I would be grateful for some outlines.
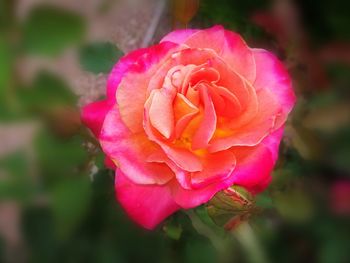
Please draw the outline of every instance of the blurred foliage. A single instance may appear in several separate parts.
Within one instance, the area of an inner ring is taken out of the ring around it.
[[[80,61],[83,68],[88,71],[95,73],[109,73],[115,63],[123,54],[116,46],[111,43],[94,43],[85,46],[81,48],[80,53]]]
[[[173,26],[175,29],[178,25],[176,24],[181,24],[178,26],[186,28],[188,24],[196,14],[198,10],[200,2],[199,0],[173,0],[171,1],[171,5],[173,20]]]
[[[33,9],[24,23],[23,28],[23,44],[28,52],[38,54],[54,55],[62,51],[70,45],[80,41],[84,35],[85,25],[83,19],[73,13],[48,6],[40,6]]]
[[[76,97],[64,82],[59,78],[49,73],[45,72],[40,72],[33,82],[30,87],[23,87],[18,90],[18,95],[20,102],[23,107],[25,111],[45,111],[50,108],[59,107],[63,105],[74,105],[76,102]]]
[[[249,222],[255,234],[241,230],[240,235],[230,235],[215,224],[204,206],[188,211],[180,211],[170,218],[154,232],[144,231],[129,220],[114,199],[114,174],[103,167],[104,157],[80,122],[78,115],[78,97],[63,77],[48,70],[39,70],[31,81],[23,81],[17,69],[23,57],[51,58],[60,56],[70,48],[75,51],[82,69],[90,74],[107,73],[122,53],[113,42],[86,42],[88,25],[91,21],[67,8],[38,4],[20,21],[17,16],[15,8],[18,1],[4,0],[0,2],[0,129],[18,123],[33,123],[37,130],[27,144],[0,156],[0,221],[7,224],[0,224],[0,262],[149,262],[160,263],[253,262],[299,262],[343,263],[350,262],[350,228],[349,219],[350,193],[340,193],[343,211],[334,208],[334,184],[341,182],[350,183],[350,84],[348,48],[337,48],[348,44],[350,35],[349,6],[344,0],[320,0],[274,1],[255,0],[249,1],[215,0],[202,0],[193,25],[203,27],[219,23],[242,34],[249,43],[272,50],[283,60],[292,75],[299,102],[286,126],[285,137],[281,146],[279,162],[273,174],[273,181],[267,190],[254,199],[260,209],[251,215]],[[286,26],[278,15],[281,10],[290,16],[296,10],[297,14]],[[21,141],[30,132],[17,128],[13,141]],[[17,209],[4,210],[5,203]],[[112,1],[104,1],[103,6],[110,6]],[[279,6],[281,2],[293,4]]]
[[[1,180],[0,185],[0,200],[7,199],[15,200],[20,203],[24,203],[30,198],[32,190],[31,187],[32,183],[26,175],[28,170],[29,166],[28,162],[24,154],[20,152],[17,152],[13,154],[8,156],[0,161],[0,168],[7,176]]]
[[[249,21],[253,11],[257,10],[262,9],[268,6],[268,1],[263,0],[245,1],[217,0],[218,1],[201,0],[201,7],[199,13],[200,22],[204,24],[203,26],[209,27],[214,24],[219,24],[223,25],[227,28],[241,33],[245,38],[245,39],[259,36],[262,34],[261,29]]]

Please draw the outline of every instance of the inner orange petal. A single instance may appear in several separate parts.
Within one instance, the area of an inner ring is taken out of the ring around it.
[[[188,124],[199,111],[199,109],[188,100],[183,94],[179,93],[177,93],[176,98],[175,98],[173,107],[174,107],[175,130],[175,135],[177,139],[181,134]]]
[[[173,103],[174,97],[176,93],[170,89],[163,89],[165,88],[157,90],[153,90],[153,98],[149,110],[149,115],[150,121],[153,127],[157,129],[164,137],[168,139],[172,136],[174,129],[174,120]]]

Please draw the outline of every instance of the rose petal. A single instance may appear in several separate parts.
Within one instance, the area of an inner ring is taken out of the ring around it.
[[[206,186],[215,182],[224,180],[231,175],[236,165],[236,159],[234,155],[229,151],[224,151],[211,154],[207,154],[203,160],[203,170],[200,172],[191,173],[191,184],[193,188],[201,188]]]
[[[191,152],[189,150],[170,146],[164,143],[160,143],[160,145],[169,158],[175,163],[177,164],[177,166],[186,171],[191,172],[201,171],[203,169],[202,164],[199,158]]]
[[[171,160],[179,167],[184,170],[189,172],[202,171],[202,165],[200,159],[194,154],[190,151],[184,148],[178,147],[168,142],[163,140],[159,134],[158,136],[151,125],[149,115],[149,111],[151,103],[152,102],[154,93],[153,92],[145,104],[144,117],[143,124],[144,122],[144,128],[147,135],[149,139],[158,144],[163,150],[169,158]]]
[[[179,44],[183,44],[190,36],[199,31],[200,30],[190,29],[179,29],[181,30],[177,30],[173,31],[164,37],[160,42],[160,43],[168,41],[171,42]]]
[[[203,81],[210,83],[217,83],[220,79],[220,74],[215,68],[203,66],[199,66],[196,70],[195,68],[191,73],[190,78],[190,86],[194,87],[195,86],[200,82],[204,82]]]
[[[243,186],[253,193],[257,193],[265,189],[271,179],[271,175],[270,175],[275,163],[279,148],[279,144],[283,133],[283,128],[281,128],[267,137],[257,146],[253,147],[240,147],[233,151],[232,151],[236,158],[236,165],[234,170],[227,179],[207,186],[199,189],[187,190],[172,181],[170,183],[175,202],[184,209],[189,209],[198,206],[207,202],[218,192],[235,184]]]
[[[192,139],[192,150],[196,150],[207,147],[210,140],[215,132],[217,119],[214,106],[212,101],[208,93],[209,92],[207,86],[204,84],[199,84],[197,88],[198,88],[204,105],[204,109],[203,118],[199,126]]]
[[[214,51],[210,50],[182,48],[178,46],[178,48],[170,57],[170,58],[163,62],[159,69],[155,72],[150,81],[148,87],[149,94],[153,89],[157,89],[161,88],[166,80],[166,76],[168,76],[169,72],[175,73],[181,69],[181,74],[183,82],[183,87],[180,88],[179,92],[185,94],[184,89],[187,89],[188,83],[190,79],[191,72],[197,68],[201,69],[200,68],[207,64],[213,58],[217,57],[217,55]],[[170,83],[172,80],[170,77]]]
[[[188,100],[185,96],[180,93],[178,93],[175,99],[174,104],[174,116],[176,125],[175,128],[175,132],[176,138],[180,137],[181,134],[188,124],[199,111],[199,109]]]
[[[152,77],[160,66],[174,50],[176,50],[177,46],[176,44],[169,42],[164,42],[164,43],[148,48],[146,52],[133,64],[125,74],[117,90],[117,101],[121,117],[127,127],[133,132],[139,132],[143,130],[143,124],[142,126],[144,104],[147,99],[147,88]]]
[[[186,209],[190,209],[208,202],[216,193],[222,190],[227,188],[232,185],[232,173],[227,179],[216,183],[211,184],[205,187],[196,189],[186,189],[177,183],[171,182],[170,183],[173,197],[175,201],[181,208]]]
[[[246,88],[247,93],[245,102],[240,99],[239,97],[239,101],[242,106],[241,114],[240,114],[236,117],[232,119],[225,119],[224,124],[232,130],[236,130],[243,126],[248,124],[252,122],[250,121],[255,118],[258,114],[259,106],[259,99],[257,95],[256,91],[253,86],[246,82],[243,83]]]
[[[227,131],[227,133],[232,133],[223,137],[216,136],[210,143],[209,150],[211,152],[226,150],[234,146],[254,146],[258,144],[269,134],[276,129],[275,126],[277,116],[280,114],[280,106],[270,91],[265,89],[263,90],[259,90],[257,94],[258,106],[254,118],[250,119],[248,123],[242,126],[238,127],[231,127],[231,131]],[[235,124],[235,120],[232,120],[233,125],[237,125],[238,121]],[[227,125],[227,123],[223,123],[223,126]]]
[[[281,114],[277,120],[276,126],[278,127],[282,125],[285,121],[288,115],[292,109],[296,101],[296,98],[292,86],[291,80],[287,71],[283,65],[273,54],[261,49],[253,49],[253,54],[255,58],[257,71],[257,76],[255,81],[254,86],[257,91],[261,89],[269,89],[275,96],[281,106]]]
[[[247,45],[240,35],[234,32],[225,29],[225,38],[226,40],[224,49],[222,52],[222,56],[227,63],[234,69],[234,71],[243,76],[248,82],[253,83],[256,77],[256,69],[254,57],[251,50]]]
[[[132,134],[128,128],[121,121],[118,109],[114,108],[107,114],[100,136],[101,145],[103,150],[109,158],[118,163],[118,165],[121,170],[129,179],[138,184],[164,184],[170,181],[175,175],[166,164],[152,163],[147,162],[148,157],[158,151],[162,151],[159,147],[148,139],[144,133]]]
[[[114,170],[117,168],[116,164],[111,159],[107,157],[105,157],[104,164],[107,168]]]
[[[146,48],[142,49],[139,49],[132,52],[121,58],[118,62],[113,68],[110,74],[109,75],[107,82],[107,92],[106,90],[108,100],[113,100],[111,101],[115,102],[116,96],[116,91],[121,81],[125,74],[126,73],[131,69],[135,70],[135,64],[141,57],[149,52],[150,51]]]
[[[233,70],[241,75],[248,81],[252,83],[254,82],[256,74],[255,71],[255,64],[254,57],[251,51],[244,41],[238,34],[231,31],[226,30],[221,26],[215,26],[205,30],[201,30],[195,33],[188,38],[184,43],[185,44],[192,48],[206,48],[213,49]]]
[[[283,133],[283,127],[266,137],[258,146],[252,148],[248,147],[244,148],[244,147],[233,148],[233,152],[237,159],[237,164],[234,173],[234,179],[233,183],[245,187],[253,193],[257,193],[263,190],[267,186],[271,179],[271,172],[274,166],[277,159],[278,154],[279,146]]]
[[[167,140],[171,137],[174,131],[175,126],[174,119],[174,115],[173,102],[176,95],[176,91],[162,88],[163,89],[153,90],[152,93],[153,98],[149,110],[149,114],[150,122],[154,128],[156,128]]]
[[[213,100],[217,114],[222,116],[223,117],[229,118],[231,119],[238,116],[241,112],[242,111],[242,107],[237,97],[231,92],[227,89],[223,87],[219,86],[215,86],[209,90],[212,98],[216,96],[219,96],[222,100],[216,103],[215,102],[213,98]]]
[[[193,188],[191,186],[190,177],[189,173],[185,171],[180,168],[168,158],[165,154],[161,152],[158,152],[148,157],[147,161],[151,162],[166,163],[172,170],[175,173],[177,181],[181,184],[181,186],[185,188],[185,189],[189,189]]]
[[[117,169],[115,182],[116,198],[126,211],[127,213],[133,220],[147,229],[152,230],[162,221],[180,208],[173,200],[169,187],[166,185],[161,186],[153,185],[138,185],[131,181],[129,179],[124,173]]]
[[[249,104],[251,97],[250,90],[252,85],[247,84],[247,81],[234,71],[229,66],[226,62],[219,57],[215,57],[210,60],[210,65],[216,69],[220,75],[220,79],[214,86],[224,87],[237,98],[241,105],[242,109],[246,109]]]
[[[97,138],[99,136],[101,129],[107,113],[112,107],[110,103],[106,100],[102,100],[104,101],[100,101],[89,104],[85,106],[81,109],[81,117],[82,121],[94,134]]]

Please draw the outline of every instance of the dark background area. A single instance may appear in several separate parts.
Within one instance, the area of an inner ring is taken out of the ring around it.
[[[189,26],[203,28],[218,24],[240,33],[251,47],[265,48],[275,53],[284,63],[292,76],[298,102],[288,121],[272,183],[266,191],[257,197],[257,204],[262,210],[250,219],[253,239],[248,235],[226,234],[211,222],[204,207],[179,212],[153,232],[143,230],[128,219],[114,199],[113,172],[103,168],[103,155],[79,120],[79,107],[103,96],[106,77],[113,64],[125,53],[147,43],[146,35],[151,37],[148,44],[156,42],[171,29],[170,10],[159,1],[145,0],[58,1],[0,0],[0,262],[138,262],[168,263],[175,262],[193,263],[230,262],[301,262],[342,263],[350,262],[350,26],[349,2],[343,0],[296,1],[288,0],[263,1],[201,0],[199,9]],[[154,18],[157,26],[152,32],[150,28]],[[157,9],[161,15],[156,19]]]

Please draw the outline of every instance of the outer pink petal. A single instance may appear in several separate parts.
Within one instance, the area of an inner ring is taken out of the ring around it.
[[[240,35],[236,33],[231,31],[225,30],[226,45],[225,46],[225,53],[223,53],[223,57],[227,62],[234,70],[245,78],[249,82],[251,83],[256,79],[255,61],[251,51],[243,39]]]
[[[160,42],[165,42],[167,41],[175,43],[180,44],[184,43],[190,36],[199,31],[200,30],[192,29],[179,29],[181,30],[177,30],[173,31],[164,37]]]
[[[114,170],[118,167],[116,165],[110,158],[106,157],[105,157],[104,164],[107,168]]]
[[[275,95],[280,104],[282,108],[281,116],[277,119],[277,126],[281,126],[284,122],[292,109],[296,101],[296,98],[292,86],[291,80],[287,71],[283,65],[273,54],[261,49],[252,49],[255,59],[256,63],[257,75],[255,82],[253,85],[257,91],[261,89],[269,89],[271,93]]]
[[[85,106],[81,109],[81,117],[82,121],[94,134],[97,138],[99,136],[101,129],[107,113],[111,108],[112,107],[110,103],[106,100],[102,100],[104,101],[100,101],[89,104]]]
[[[276,162],[279,148],[279,144],[283,133],[283,127],[278,130],[267,137],[256,147],[246,147],[246,151],[242,152],[242,147],[233,152],[236,156],[237,160],[236,167],[227,179],[200,189],[192,190],[187,190],[172,182],[172,190],[175,202],[181,206],[182,208],[189,209],[208,202],[216,193],[235,184],[244,186],[253,193],[257,193],[265,189],[271,179],[270,175],[275,163]]]
[[[262,141],[262,146],[266,147],[270,152],[274,163],[277,161],[279,153],[279,149],[280,143],[282,139],[284,131],[284,125],[277,130]]]
[[[116,195],[117,199],[126,211],[129,216],[136,222],[149,230],[153,229],[161,222],[170,215],[181,208],[174,202],[168,185],[159,186],[153,185],[138,185],[129,180],[120,170],[117,170],[115,183]]]
[[[132,65],[124,76],[117,90],[117,101],[121,117],[126,126],[133,132],[139,132],[143,130],[142,122],[144,105],[149,94],[147,94],[149,82],[157,70],[173,51],[177,49],[178,45],[170,42],[164,42],[164,43],[148,48],[146,52]]]
[[[217,182],[225,180],[230,176],[234,169],[236,165],[236,159],[233,153],[229,151],[218,152],[213,154],[209,154],[203,158],[204,165],[203,170],[204,171],[191,173],[191,184],[194,189],[201,188]]]
[[[257,193],[263,190],[268,185],[271,180],[271,173],[272,171],[278,156],[279,146],[283,133],[283,127],[271,134],[262,141],[258,146],[253,149],[246,149],[246,153],[240,149],[232,150],[236,156],[237,160],[237,164],[236,168],[234,172],[234,178],[233,183],[239,185],[243,186],[249,190],[253,193]]]
[[[122,79],[127,72],[135,67],[135,63],[144,55],[147,54],[148,50],[149,49],[145,48],[143,49],[139,49],[132,52],[121,58],[118,62],[113,68],[110,74],[109,75],[107,82],[107,91],[106,91],[108,99],[113,101],[114,102],[116,98],[116,91]]]
[[[116,91],[122,79],[127,72],[135,67],[135,62],[148,52],[148,49],[139,49],[132,52],[121,58],[118,62],[113,68],[108,78],[107,83],[107,99],[102,101],[92,103],[85,106],[82,109],[81,117],[84,124],[89,127],[96,137],[99,135],[103,122],[108,110],[112,107],[115,102],[116,98]]]
[[[205,30],[201,30],[194,34],[189,37],[184,43],[189,46],[195,48],[207,48],[215,50],[217,54],[225,60],[225,61],[233,70],[241,75],[251,83],[255,80],[255,64],[254,57],[252,52],[242,38],[237,33],[230,31],[226,30],[221,26],[215,26]]]
[[[172,183],[171,187],[175,202],[180,206],[185,209],[189,209],[198,206],[207,202],[218,192],[232,185],[232,173],[227,180],[222,181],[219,183],[215,183],[205,187],[198,189],[193,189],[189,190],[184,188],[177,183],[171,182]]]
[[[128,128],[123,123],[120,118],[118,109],[114,108],[108,112],[100,136],[101,147],[108,157],[114,161],[126,176],[135,183],[142,184],[165,184],[176,176],[166,164],[154,163],[147,161],[149,157],[158,151],[162,151],[159,146],[149,141],[149,140],[144,133],[132,134]]]

